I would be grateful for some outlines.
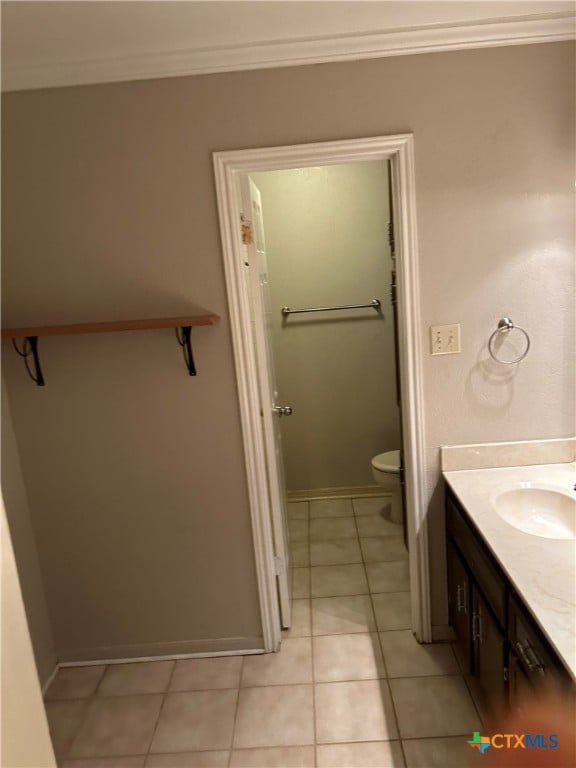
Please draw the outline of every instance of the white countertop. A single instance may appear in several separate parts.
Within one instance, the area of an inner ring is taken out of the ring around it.
[[[450,471],[443,472],[444,476],[492,552],[570,672],[576,679],[576,541],[549,539],[521,532],[501,518],[494,509],[491,498],[499,488],[523,482],[560,486],[572,494],[576,478],[576,463],[557,464]]]

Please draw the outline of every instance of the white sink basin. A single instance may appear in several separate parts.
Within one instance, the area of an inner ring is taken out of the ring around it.
[[[502,491],[493,500],[496,511],[502,519],[512,526],[523,532],[533,535],[551,539],[576,539],[576,499],[564,490],[533,486],[522,486]]]

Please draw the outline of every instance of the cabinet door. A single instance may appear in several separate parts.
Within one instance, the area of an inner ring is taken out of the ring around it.
[[[462,671],[467,675],[471,670],[471,605],[470,582],[468,574],[456,549],[451,540],[447,539],[448,596],[449,610],[449,619],[456,636],[456,641],[453,646]]]
[[[484,714],[493,715],[503,711],[506,706],[505,659],[504,653],[505,645],[505,637],[497,622],[494,618],[487,604],[475,585],[472,585],[472,620],[473,666],[474,676]]]
[[[525,712],[525,708],[534,702],[534,690],[516,654],[512,650],[509,654],[509,704],[511,712],[517,715],[521,715]]]

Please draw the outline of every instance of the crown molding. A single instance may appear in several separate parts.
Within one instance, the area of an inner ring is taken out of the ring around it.
[[[143,55],[110,58],[52,61],[28,67],[12,67],[5,62],[2,71],[2,91],[9,91],[174,77],[301,65],[479,48],[564,41],[576,38],[575,14],[550,13],[519,17],[507,17],[462,24],[433,25],[339,36],[277,40],[246,45],[171,51],[167,50]]]

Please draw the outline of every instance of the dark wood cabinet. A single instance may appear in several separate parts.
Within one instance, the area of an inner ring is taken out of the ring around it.
[[[528,700],[551,681],[574,694],[574,680],[555,651],[488,547],[472,521],[451,490],[446,488],[446,519],[449,620],[455,634],[454,648],[463,671],[467,675],[483,715],[499,714],[507,707],[521,712]]]
[[[478,691],[478,703],[483,711],[483,715],[502,711],[506,705],[506,669],[505,646],[506,638],[499,624],[477,586],[472,585],[472,653],[473,659],[472,668]]]
[[[462,671],[468,675],[471,671],[471,586],[468,573],[456,548],[449,538],[447,545],[447,558],[448,580],[449,589],[448,593],[449,619],[455,633],[456,641],[453,646]]]

